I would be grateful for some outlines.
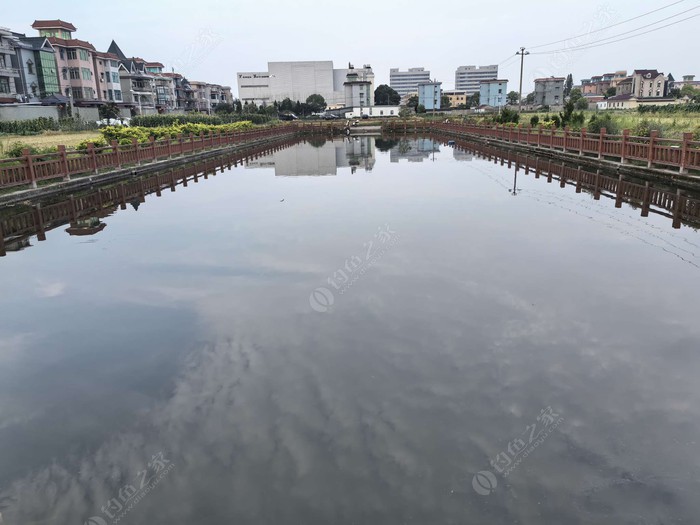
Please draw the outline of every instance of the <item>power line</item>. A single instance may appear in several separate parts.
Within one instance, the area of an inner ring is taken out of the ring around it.
[[[642,14],[602,28],[564,39],[536,46],[529,47],[529,49],[536,49],[563,42],[591,34],[603,31],[632,21],[649,15],[676,5],[685,1],[686,0],[678,0],[670,4]]]
[[[697,17],[700,16],[699,14],[694,15],[650,30],[623,38],[608,42],[587,44],[576,48],[568,48],[539,52],[534,52],[535,55],[545,55],[568,51],[577,51],[589,49],[603,46],[630,39],[663,29]]]
[[[657,24],[671,19],[694,10],[700,9],[700,5],[692,8],[649,24],[621,33],[595,41],[570,47],[564,49],[538,52],[534,54],[552,53],[564,50],[569,51],[575,51],[580,48],[585,48],[605,41],[614,39],[627,34],[634,33],[642,29],[653,26]],[[683,19],[676,22],[680,22],[687,19]]]

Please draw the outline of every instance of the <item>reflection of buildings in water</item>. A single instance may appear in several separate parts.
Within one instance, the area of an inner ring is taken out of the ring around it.
[[[22,238],[15,240],[7,241],[4,245],[4,250],[7,252],[18,252],[24,249],[31,247],[29,238]]]
[[[106,223],[102,222],[98,217],[91,217],[81,218],[71,222],[69,227],[65,230],[70,236],[82,236],[93,235],[100,232],[106,227]]]
[[[349,167],[353,173],[359,167],[367,171],[371,171],[375,163],[375,149],[373,137],[351,137],[339,140],[330,140],[322,138],[313,138],[304,143],[300,143],[293,147],[277,151],[261,158],[248,161],[245,166],[252,169],[274,167],[276,176],[303,176],[336,175],[337,169]]]
[[[429,138],[420,138],[416,139],[402,139],[398,140],[398,144],[390,149],[390,162],[399,162],[399,159],[406,159],[410,162],[421,162],[425,159],[429,158],[431,154],[440,151],[438,142]]]
[[[456,147],[453,147],[453,156],[454,160],[459,161],[471,161],[474,159],[474,155],[469,152]]]

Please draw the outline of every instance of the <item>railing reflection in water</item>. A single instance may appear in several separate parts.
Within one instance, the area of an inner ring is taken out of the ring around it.
[[[161,196],[163,191],[169,189],[174,192],[177,186],[187,187],[189,182],[199,183],[200,178],[206,179],[210,176],[244,163],[289,147],[298,142],[298,138],[284,138],[276,142],[242,149],[236,152],[219,156],[203,162],[195,162],[176,168],[102,187],[77,195],[71,195],[59,201],[48,204],[37,204],[31,207],[25,206],[19,211],[0,217],[0,256],[5,256],[7,251],[18,251],[30,246],[29,239],[35,234],[39,241],[46,240],[46,232],[67,224],[71,225],[66,231],[72,235],[88,235],[101,231],[105,226],[98,219],[108,216],[118,208],[126,209],[127,203],[143,203],[147,195]]]
[[[696,229],[700,224],[700,199],[685,195],[678,189],[673,190],[655,187],[650,183],[627,178],[622,175],[615,177],[603,174],[600,170],[590,171],[564,163],[503,149],[465,140],[458,140],[445,141],[444,136],[430,135],[433,139],[444,145],[453,145],[456,149],[471,153],[481,158],[517,170],[523,170],[527,176],[532,171],[536,179],[546,177],[547,182],[558,181],[561,188],[571,186],[576,188],[576,194],[585,191],[591,193],[596,201],[602,196],[614,199],[616,208],[621,208],[623,202],[635,207],[641,208],[641,216],[646,217],[652,212],[672,219],[672,228],[679,229],[683,223]]]

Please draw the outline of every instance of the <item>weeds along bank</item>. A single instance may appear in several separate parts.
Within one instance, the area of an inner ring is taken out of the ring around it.
[[[101,128],[87,137],[71,145],[77,150],[84,150],[88,148],[88,144],[92,143],[97,147],[106,146],[116,140],[120,145],[127,145],[132,143],[135,138],[138,143],[147,143],[152,136],[156,141],[167,138],[175,139],[180,135],[187,138],[191,133],[196,136],[249,130],[255,126],[249,121],[238,121],[225,124],[209,124],[194,122],[176,123],[169,125],[163,125],[154,127],[132,126],[111,126]],[[53,143],[45,145],[40,142],[19,140],[6,145],[0,153],[0,157],[9,158],[19,157],[23,155],[23,150],[28,149],[32,155],[39,155],[57,152],[59,143],[54,143],[58,140],[54,137]],[[60,143],[60,144],[70,146],[71,144]]]

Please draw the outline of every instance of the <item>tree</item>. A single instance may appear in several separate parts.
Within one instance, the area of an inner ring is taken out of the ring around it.
[[[681,89],[679,88],[675,88],[675,87],[669,90],[669,95],[674,98],[677,99],[681,97]]]
[[[120,118],[120,111],[118,106],[114,102],[110,102],[99,107],[98,111],[101,119],[116,119]]]
[[[401,107],[399,110],[399,116],[403,119],[405,119],[409,117],[414,113],[413,109],[412,109],[408,107]]]
[[[320,112],[324,111],[327,106],[326,102],[323,96],[319,94],[313,94],[306,98],[306,103],[310,108],[312,113],[315,112]]]
[[[611,87],[606,90],[605,97],[606,98],[612,97],[616,95],[616,87]]]
[[[573,78],[571,73],[570,72],[566,78],[566,80],[564,86],[564,97],[568,97],[570,94],[573,87]]]
[[[416,112],[419,113],[425,113],[426,111],[425,105],[419,104],[416,109]]]
[[[449,96],[445,95],[441,95],[441,108],[446,109],[450,107],[451,106],[451,102]]]
[[[535,101],[535,94],[534,92],[527,94],[525,101],[527,105],[533,105]]]
[[[588,101],[585,97],[581,97],[575,101],[575,108],[579,110],[587,110],[588,108]]]
[[[561,121],[561,126],[568,126],[566,125],[576,126],[580,127],[584,122],[584,115],[582,112],[578,113],[574,112],[575,108],[575,104],[570,100],[564,104],[564,109],[563,113],[559,113],[559,117]]]
[[[579,99],[583,98],[583,94],[581,90],[579,88],[575,88],[570,91],[569,98],[572,102],[576,103]]]
[[[472,94],[467,100],[467,106],[470,108],[474,107],[478,107],[480,103],[480,93],[476,93]]]
[[[240,99],[236,99],[234,103],[235,105],[235,109],[236,113],[241,114],[242,112],[242,104]]]
[[[507,94],[507,103],[510,105],[517,105],[519,100],[519,93],[515,91],[512,91]]]
[[[695,89],[692,85],[688,84],[685,84],[681,89],[681,96],[685,97],[686,96],[693,100],[700,96],[700,90]]]
[[[257,107],[255,103],[254,102],[248,103],[246,100],[246,102],[242,109],[242,113],[247,114],[253,114],[257,112]]]
[[[294,103],[291,99],[287,98],[286,98],[280,103],[279,108],[282,111],[293,111],[294,107]]]
[[[374,101],[375,105],[398,105],[401,100],[401,96],[392,88],[386,84],[382,84],[377,87],[374,92]]]
[[[416,95],[412,95],[414,96],[409,97],[406,105],[410,108],[417,109],[419,102],[419,97]]]
[[[229,114],[235,112],[235,107],[233,104],[225,103],[221,103],[223,104],[218,104],[214,109],[215,114],[216,113],[220,113]]]

